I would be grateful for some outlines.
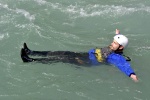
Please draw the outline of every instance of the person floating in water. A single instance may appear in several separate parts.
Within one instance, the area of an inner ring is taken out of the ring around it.
[[[92,49],[87,52],[81,52],[63,51],[35,51],[31,50],[28,48],[26,43],[24,43],[24,48],[21,49],[21,57],[24,63],[25,62],[35,62],[46,63],[50,63],[59,62],[68,63],[85,66],[91,66],[98,65],[102,63],[106,63],[111,64],[117,67],[118,69],[131,78],[136,82],[138,81],[138,79],[134,71],[131,67],[130,63],[128,61],[132,60],[128,57],[123,55],[123,51],[126,47],[128,43],[128,39],[126,36],[122,35],[118,29],[116,29],[116,34],[113,41],[109,46],[102,48],[98,48]],[[41,56],[41,58],[32,58],[28,56]]]

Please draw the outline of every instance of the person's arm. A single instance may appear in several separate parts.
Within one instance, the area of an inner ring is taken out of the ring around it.
[[[113,54],[109,56],[107,60],[108,62],[114,65],[121,71],[131,78],[136,82],[138,81],[138,79],[135,73],[128,62],[125,60],[125,58],[120,55],[116,54]]]
[[[119,69],[132,79],[133,81],[138,82],[138,79],[135,73],[131,67],[131,66],[126,60],[125,61],[123,57],[120,57],[117,64],[116,65]]]

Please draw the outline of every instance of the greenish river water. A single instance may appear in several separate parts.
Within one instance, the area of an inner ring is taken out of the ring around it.
[[[149,78],[150,68],[150,28],[150,0],[0,0],[0,81],[0,100],[149,100],[150,82]],[[135,72],[139,78],[139,82],[137,84],[117,69],[116,67],[108,65],[103,65],[88,68],[86,67],[62,63],[45,64],[37,63],[23,63],[20,57],[20,51],[25,41],[32,50],[63,50],[87,52],[89,49],[97,47],[103,47],[109,45],[113,39],[116,28],[120,29],[122,34],[126,35],[129,39],[129,44],[124,53],[132,58],[131,65]]]

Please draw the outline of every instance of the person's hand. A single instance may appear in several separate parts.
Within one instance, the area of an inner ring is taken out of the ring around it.
[[[130,77],[136,82],[138,82],[138,79],[136,75],[132,74],[131,75]]]
[[[119,34],[120,34],[120,30],[116,29],[116,35]]]

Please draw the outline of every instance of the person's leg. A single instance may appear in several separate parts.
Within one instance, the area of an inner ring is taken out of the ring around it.
[[[30,50],[27,46],[25,42],[24,45],[24,49],[26,53],[27,54],[33,56],[46,56],[44,57],[49,56],[67,56],[71,54],[74,54],[74,52],[66,51],[36,51]]]
[[[45,63],[49,63],[60,62],[73,64],[78,65],[89,66],[90,64],[90,62],[88,58],[88,53],[80,53],[66,52],[66,55],[70,55],[68,56],[63,55],[50,57],[42,58],[32,58],[28,57],[28,55],[26,53],[25,49],[21,49],[21,57],[24,63],[25,62],[36,62]]]
[[[63,56],[65,55],[56,56],[41,58],[30,58],[26,53],[25,49],[22,48],[21,51],[21,57],[24,63],[25,62],[34,62],[47,63],[60,62],[68,63],[72,63],[74,60],[74,58],[73,57]]]

